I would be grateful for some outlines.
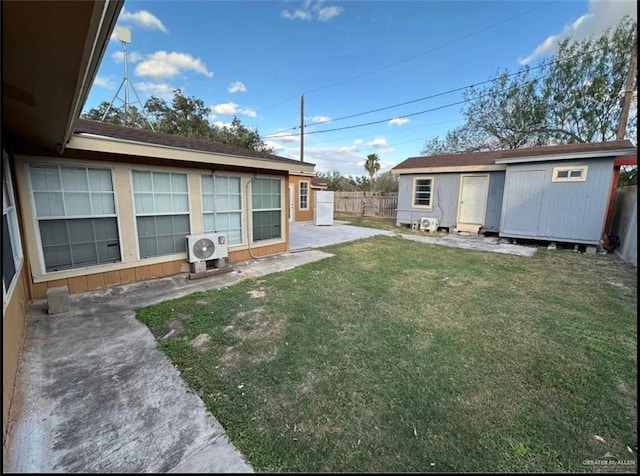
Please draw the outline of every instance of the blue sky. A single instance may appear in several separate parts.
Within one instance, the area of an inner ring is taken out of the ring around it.
[[[147,1],[127,0],[117,24],[130,30],[133,42],[127,47],[130,80],[143,103],[152,95],[170,100],[172,88],[181,88],[185,95],[202,99],[211,110],[211,123],[228,124],[235,114],[246,125],[257,130],[280,156],[299,159],[300,95],[305,97],[305,161],[316,163],[318,172],[337,170],[346,175],[365,175],[363,164],[367,154],[378,153],[384,172],[408,157],[419,155],[425,140],[440,135],[462,123],[461,105],[447,106],[462,100],[462,91],[430,99],[416,100],[487,80],[506,68],[513,72],[525,63],[534,66],[546,55],[552,54],[558,40],[568,35],[581,39],[615,26],[626,13],[637,19],[635,0],[473,1],[453,0],[389,1],[273,0],[257,1]],[[122,44],[112,37],[85,106],[85,111],[113,98],[123,79]],[[400,107],[388,106],[415,101]]]

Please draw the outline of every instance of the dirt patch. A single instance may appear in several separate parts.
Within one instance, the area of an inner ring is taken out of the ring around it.
[[[624,291],[628,291],[630,288],[623,284],[623,283],[616,281],[612,281],[608,283],[615,287]]]
[[[207,350],[208,344],[211,340],[211,336],[207,334],[201,334],[191,341],[191,345],[194,349],[203,352]]]
[[[260,298],[265,297],[266,293],[263,287],[257,288],[259,289],[248,291],[247,293],[248,295],[249,293],[252,298]]]
[[[201,300],[196,300],[195,303],[201,305],[206,305],[211,304],[211,300],[209,299],[199,299]]]

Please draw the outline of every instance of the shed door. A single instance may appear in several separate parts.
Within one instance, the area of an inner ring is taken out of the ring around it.
[[[510,170],[506,180],[505,194],[503,198],[503,211],[501,223],[501,232],[533,237],[538,236],[542,198],[546,181],[546,170]]]
[[[458,217],[458,223],[483,225],[485,216],[487,197],[488,193],[489,179],[489,175],[463,175],[461,178],[461,187],[459,208]]]

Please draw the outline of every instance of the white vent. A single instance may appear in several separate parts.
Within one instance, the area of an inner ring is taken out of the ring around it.
[[[439,223],[437,219],[429,217],[422,217],[420,220],[420,230],[425,231],[432,233],[436,232],[439,226]]]
[[[192,263],[228,257],[228,251],[226,238],[225,234],[213,233],[197,235],[187,235],[188,261]]]

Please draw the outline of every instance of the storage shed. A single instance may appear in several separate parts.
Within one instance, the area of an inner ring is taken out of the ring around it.
[[[398,225],[411,225],[426,217],[438,219],[438,226],[453,231],[498,232],[499,236],[597,245],[603,233],[615,181],[614,168],[617,159],[636,155],[636,149],[628,140],[597,143],[572,144],[519,149],[412,157],[394,167],[391,172],[399,176],[398,208],[396,221]]]

